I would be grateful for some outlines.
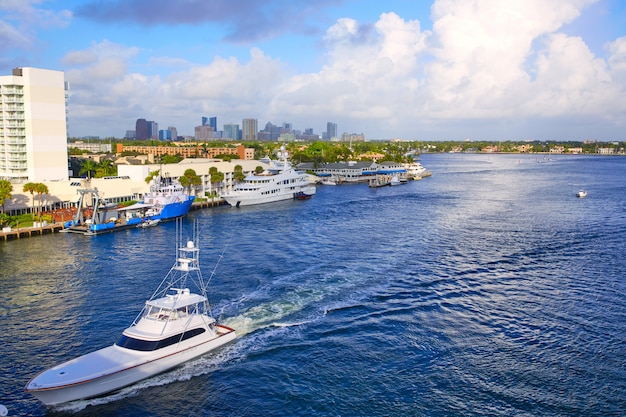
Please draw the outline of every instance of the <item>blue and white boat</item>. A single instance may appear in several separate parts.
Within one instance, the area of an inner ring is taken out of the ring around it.
[[[176,179],[157,176],[152,181],[149,192],[144,195],[143,200],[127,207],[120,207],[101,198],[97,189],[89,187],[88,182],[85,188],[77,190],[80,195],[76,214],[72,220],[66,223],[63,232],[81,233],[87,235],[93,235],[112,232],[135,227],[141,227],[144,223],[155,224],[159,222],[176,219],[184,216],[189,212],[195,197],[190,195]]]
[[[180,183],[180,182],[173,178],[165,178],[158,176],[153,179],[149,194],[144,194],[142,206],[146,207],[145,218],[149,220],[161,220],[161,221],[174,219],[186,215],[190,209],[195,197],[190,195]]]

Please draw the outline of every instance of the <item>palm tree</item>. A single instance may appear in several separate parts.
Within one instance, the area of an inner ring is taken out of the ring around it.
[[[215,188],[217,188],[217,184],[221,183],[224,179],[224,173],[220,172],[216,167],[211,167],[210,166],[209,171],[211,186],[211,197],[213,202],[214,197],[217,196],[217,190],[213,189],[215,184]]]
[[[38,197],[38,217],[40,221],[41,219],[41,203],[42,195],[44,194],[48,194],[49,190],[47,186],[45,184],[41,183],[36,183],[35,186],[35,192],[37,193]]]
[[[183,187],[188,188],[190,193],[193,186],[197,186],[202,183],[202,179],[193,169],[189,168],[184,172],[183,176],[179,178],[179,181]]]
[[[31,194],[33,203],[32,204],[32,209],[31,213],[34,221],[35,202],[34,204],[34,194],[37,190],[37,184],[35,183],[29,182],[23,185],[23,192],[28,192]]]
[[[238,183],[239,182],[243,181],[245,178],[245,174],[243,173],[243,169],[241,165],[236,165],[234,168],[233,176],[233,180]]]
[[[5,203],[7,199],[11,199],[12,197],[13,186],[12,185],[8,180],[0,180],[0,205],[2,206],[2,210],[1,214],[5,212]]]
[[[101,177],[109,176],[111,175],[115,175],[117,171],[117,167],[114,165],[112,160],[108,159],[103,159],[97,166],[97,175]]]
[[[81,168],[79,172],[79,175],[85,173],[87,174],[89,180],[91,178],[91,174],[95,171],[97,167],[96,163],[92,160],[90,159],[86,159],[82,164]]]
[[[154,177],[158,176],[160,171],[158,170],[154,170],[156,171],[151,171],[149,175],[145,178],[145,182],[148,184],[151,182]]]

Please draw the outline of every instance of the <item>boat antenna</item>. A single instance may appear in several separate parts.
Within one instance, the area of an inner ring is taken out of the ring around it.
[[[208,278],[204,284],[204,286],[203,290],[207,291],[206,290],[211,280],[214,276],[219,265],[224,256],[224,254],[229,246],[233,236],[233,231],[231,231],[224,247],[218,257],[218,259],[213,268]]]

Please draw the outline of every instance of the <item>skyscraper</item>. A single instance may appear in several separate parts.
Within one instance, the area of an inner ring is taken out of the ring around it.
[[[6,178],[10,180],[35,181],[55,181],[68,179],[66,92],[70,87],[64,80],[64,73],[60,71],[25,67],[14,69],[10,76],[0,76],[0,105],[3,111],[0,111],[0,161],[0,178]]]
[[[242,141],[256,141],[258,134],[258,119],[242,119]]]
[[[135,132],[136,136],[135,136],[137,140],[146,140],[150,138],[150,136],[148,130],[148,122],[144,119],[137,119]]]
[[[224,133],[223,138],[229,138],[235,140],[236,140],[240,139],[239,134],[239,125],[235,124],[225,124],[223,128]]]
[[[327,122],[327,127],[325,135],[325,139],[330,140],[333,138],[337,137],[337,124],[333,122]]]

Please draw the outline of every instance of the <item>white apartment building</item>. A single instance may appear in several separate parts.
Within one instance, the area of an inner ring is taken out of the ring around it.
[[[60,71],[25,67],[14,69],[12,75],[0,77],[0,177],[17,183],[26,182],[59,181],[68,180],[68,167],[66,97],[67,85],[64,80],[64,73]]]

